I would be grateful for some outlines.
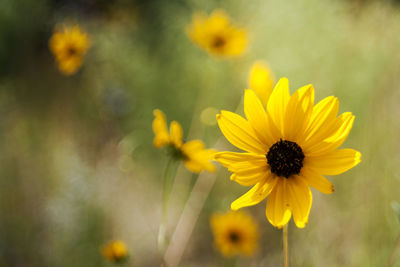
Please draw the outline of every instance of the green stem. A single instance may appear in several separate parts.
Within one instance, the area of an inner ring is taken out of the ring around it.
[[[284,267],[288,267],[289,266],[288,249],[288,225],[287,223],[284,227],[283,225],[283,245],[284,263]]]
[[[162,216],[159,228],[158,237],[158,246],[161,253],[162,255],[164,251],[166,246],[167,241],[166,238],[166,230],[167,212],[169,199],[172,186],[175,175],[176,165],[176,161],[172,158],[170,158],[164,171],[163,180],[164,180],[163,187],[163,195],[162,212]]]
[[[387,263],[387,267],[393,266],[392,265],[394,260],[396,248],[400,245],[400,233],[397,237],[397,238],[394,245],[393,246],[390,256]]]

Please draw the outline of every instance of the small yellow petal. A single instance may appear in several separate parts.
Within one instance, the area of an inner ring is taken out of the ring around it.
[[[181,147],[181,146],[183,142],[182,140],[183,136],[183,131],[181,126],[178,122],[174,121],[172,121],[170,125],[170,137],[172,142],[177,148]]]
[[[158,148],[163,146],[169,143],[170,142],[170,138],[167,127],[166,120],[164,113],[160,110],[156,108],[153,112],[153,113],[155,117],[152,124],[153,131],[155,135],[154,142],[154,146]]]
[[[188,160],[184,162],[185,166],[192,171],[197,170],[193,172],[199,173],[201,170],[205,170],[209,172],[214,172],[215,170],[215,166],[211,162],[211,161],[213,157],[216,152],[216,150],[212,149],[205,149],[207,150],[202,150],[195,153],[189,154],[188,155]]]
[[[213,149],[204,149],[204,145],[202,141],[198,140],[193,140],[182,144],[181,149],[183,153],[187,158],[184,162],[185,167],[194,173],[198,173],[204,170],[211,172],[215,172],[215,166],[211,162],[214,156],[217,151]]]

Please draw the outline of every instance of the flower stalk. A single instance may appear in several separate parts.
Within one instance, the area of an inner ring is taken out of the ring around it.
[[[166,247],[167,243],[166,230],[166,226],[168,210],[168,204],[170,196],[170,194],[173,182],[175,176],[176,166],[176,161],[175,159],[171,157],[168,162],[166,167],[164,171],[163,180],[163,195],[162,212],[162,216],[159,228],[158,237],[158,244],[159,250],[163,253]]]
[[[284,263],[284,267],[288,267],[289,265],[288,248],[288,224],[287,224],[285,225],[284,225],[282,230],[283,236],[283,247]]]

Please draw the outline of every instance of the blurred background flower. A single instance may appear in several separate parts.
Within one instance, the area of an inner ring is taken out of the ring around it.
[[[186,142],[183,141],[183,133],[181,125],[175,121],[171,121],[169,133],[168,130],[165,115],[159,110],[157,109],[153,111],[155,117],[153,121],[153,129],[155,136],[153,143],[156,148],[166,147],[171,160],[182,161],[187,169],[194,173],[198,173],[204,170],[211,172],[215,172],[215,168],[211,161],[217,150],[211,149],[204,149],[204,143],[200,140],[193,140]]]
[[[211,227],[214,235],[215,244],[218,250],[226,257],[231,257],[235,255],[252,256],[255,252],[258,246],[259,232],[257,224],[251,215],[241,212],[233,212],[231,211],[224,214],[213,214],[210,220]]]
[[[65,24],[57,26],[54,33],[51,38],[49,42],[49,47],[55,58],[58,64],[58,67],[61,72],[66,75],[71,75],[75,73],[81,66],[85,55],[90,46],[90,42],[89,38],[86,33],[83,32],[77,24],[70,26]]]
[[[115,240],[117,241],[112,241],[105,245],[101,250],[102,253],[105,259],[111,262],[116,263],[122,263],[126,261],[128,257],[128,252],[125,243],[119,240]]]
[[[222,10],[215,10],[208,16],[203,13],[198,13],[193,16],[193,20],[191,25],[187,27],[187,33],[194,43],[195,43],[214,56],[224,57],[237,56],[242,54],[246,48],[248,40],[246,30],[235,26],[231,22],[227,14]]]

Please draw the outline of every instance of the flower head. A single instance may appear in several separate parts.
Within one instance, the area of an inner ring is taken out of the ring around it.
[[[85,55],[90,46],[90,40],[87,34],[81,30],[81,28],[77,25],[70,26],[66,25],[62,25],[56,29],[49,41],[49,45],[50,49],[53,54],[58,65],[59,70],[65,75],[71,75],[75,73],[81,66]]]
[[[169,133],[168,130],[165,116],[162,111],[157,109],[153,111],[155,117],[152,124],[155,135],[154,142],[154,146],[158,148],[165,147],[169,150],[171,156],[179,160],[182,160],[186,168],[195,173],[198,173],[204,170],[212,172],[216,170],[211,161],[216,151],[212,149],[205,149],[202,141],[198,140],[194,140],[186,142],[182,141],[183,133],[182,128],[178,122],[174,121],[171,121]]]
[[[325,98],[314,106],[314,89],[312,85],[303,86],[290,96],[287,78],[282,78],[275,87],[270,96],[265,109],[260,100],[252,90],[246,90],[244,100],[244,110],[247,120],[237,114],[227,111],[221,111],[217,118],[222,134],[233,144],[247,153],[223,152],[215,154],[215,159],[232,172],[231,179],[244,186],[254,186],[248,192],[231,204],[232,210],[237,210],[243,207],[257,204],[268,196],[266,211],[266,216],[270,223],[279,228],[287,224],[293,214],[294,223],[300,228],[304,228],[308,220],[312,200],[312,196],[309,185],[324,193],[329,194],[334,191],[333,186],[323,175],[338,175],[352,168],[361,161],[361,155],[358,151],[351,149],[338,149],[347,137],[353,125],[354,117],[349,111],[337,116],[339,105],[338,99],[332,96]]]
[[[257,249],[259,236],[258,226],[252,217],[242,212],[233,212],[231,211],[224,214],[216,214],[212,215],[210,222],[214,237],[216,246],[223,255],[227,257],[230,257],[236,254],[251,256],[255,251]]]
[[[126,260],[128,256],[128,254],[126,246],[124,242],[120,241],[116,240],[118,241],[114,241],[110,242],[103,247],[101,251],[105,259],[106,259],[112,262],[122,262]]]
[[[263,62],[259,61],[254,63],[250,70],[249,74],[248,85],[249,83],[249,88],[254,90],[265,107],[269,97],[271,93],[274,86],[274,78],[272,73],[269,67]]]
[[[203,13],[198,13],[193,16],[192,24],[187,27],[187,33],[191,40],[209,53],[216,56],[223,57],[228,57],[239,56],[245,51],[247,44],[247,34],[245,30],[237,27],[232,24],[227,14],[221,10],[216,10],[209,16]]]

